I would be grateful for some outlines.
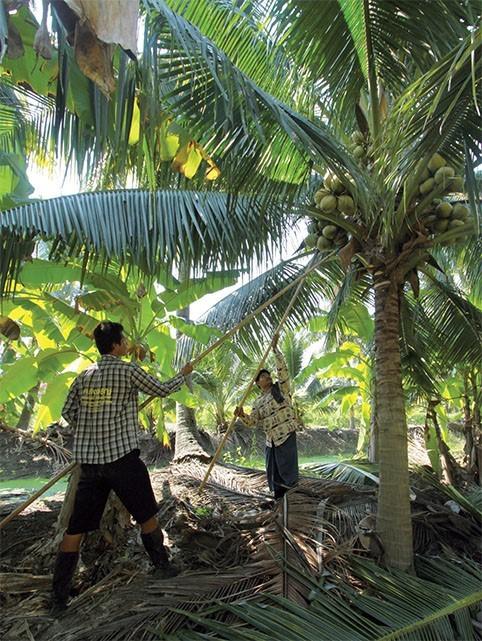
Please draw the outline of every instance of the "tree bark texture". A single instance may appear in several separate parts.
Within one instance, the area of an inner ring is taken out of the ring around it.
[[[476,376],[473,371],[470,376],[470,380],[471,384],[473,401],[472,422],[473,445],[475,450],[474,454],[475,469],[474,471],[479,484],[482,485],[482,432],[481,415],[479,401],[479,389]]]
[[[195,410],[179,403],[176,403],[176,433],[174,459],[175,462],[190,458],[198,458],[204,460],[210,460],[211,456],[206,451],[201,444],[196,421]],[[180,272],[179,277],[182,282],[189,279],[189,268],[186,266],[180,268]],[[187,321],[189,320],[189,306],[179,311],[177,315]],[[187,381],[189,386],[191,376],[189,376]],[[176,338],[180,336],[179,330]]]
[[[59,545],[62,540],[69,523],[70,518],[73,510],[75,497],[80,476],[80,465],[77,465],[73,470],[69,480],[60,512],[56,522],[54,535],[50,541],[50,544],[47,546],[49,554],[53,555],[57,553]]]
[[[368,447],[368,459],[370,463],[378,464],[379,458],[379,442],[377,418],[376,391],[376,384],[373,380],[371,385],[372,389],[371,410],[370,427],[370,431]]]
[[[443,438],[435,409],[435,405],[431,402],[429,409],[429,415],[434,427],[437,440],[439,454],[440,456],[443,477],[446,482],[454,485],[455,481],[457,464],[450,452],[450,450]]]
[[[384,547],[384,560],[389,566],[409,571],[413,565],[412,531],[409,486],[407,429],[402,382],[399,331],[400,290],[392,284],[385,283],[375,284],[375,371],[377,422],[378,427],[380,483],[378,501],[377,530]]]
[[[473,468],[474,464],[473,455],[474,448],[473,427],[472,414],[470,404],[470,397],[468,376],[464,376],[464,393],[463,397],[464,419],[464,434],[465,436],[464,453],[465,464],[469,470]]]

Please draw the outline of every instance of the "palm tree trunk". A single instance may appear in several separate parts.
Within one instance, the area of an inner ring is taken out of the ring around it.
[[[472,420],[473,440],[475,452],[474,461],[475,459],[475,473],[477,476],[479,485],[482,485],[482,434],[481,415],[479,401],[479,392],[476,375],[473,370],[469,377],[471,383],[473,403]]]
[[[395,286],[375,283],[375,371],[377,422],[378,426],[380,483],[378,501],[377,530],[383,544],[385,560],[389,566],[409,571],[413,565],[412,531],[410,505],[408,463],[407,430],[401,372],[401,362],[399,340],[399,326],[400,290]]]
[[[208,461],[211,457],[205,450],[201,444],[194,409],[176,402],[176,431],[174,461],[178,462],[184,459],[191,458],[196,458]],[[188,265],[184,265],[180,267],[179,279],[183,282],[189,279],[190,271]],[[189,306],[178,312],[178,316],[187,321],[189,320]],[[188,386],[190,383],[190,377],[188,377]],[[177,332],[178,339],[181,332]]]
[[[72,472],[67,487],[61,509],[56,522],[54,535],[46,547],[46,552],[50,555],[56,554],[60,543],[68,526],[73,509],[78,484],[80,476],[80,465],[77,465]]]
[[[464,374],[464,392],[463,397],[464,419],[464,433],[465,437],[464,452],[464,457],[466,466],[469,470],[473,469],[475,461],[473,460],[474,456],[474,449],[473,426],[472,415],[470,405],[470,401],[469,382],[468,375]]]
[[[455,483],[457,463],[451,454],[448,446],[444,440],[442,435],[435,408],[439,401],[429,401],[429,408],[427,413],[427,417],[430,418],[433,424],[437,441],[439,458],[440,456],[442,474],[445,481],[452,485]]]
[[[370,427],[369,443],[368,448],[368,459],[370,463],[378,464],[379,456],[379,443],[377,417],[376,394],[376,385],[372,378],[371,387],[372,387]]]

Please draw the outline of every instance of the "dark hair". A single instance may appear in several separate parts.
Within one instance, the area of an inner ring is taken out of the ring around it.
[[[111,353],[115,344],[119,344],[122,342],[123,326],[119,323],[108,321],[103,321],[97,325],[93,333],[97,348],[102,355]]]
[[[257,374],[255,380],[256,383],[258,383],[259,379],[263,373],[270,375],[270,371],[266,369],[261,369]]]
[[[274,399],[280,404],[284,401],[284,397],[281,391],[280,387],[279,382],[275,382],[272,386],[270,391]],[[263,373],[270,375],[270,371],[266,369],[261,369],[256,376],[255,381],[257,384],[260,377]]]

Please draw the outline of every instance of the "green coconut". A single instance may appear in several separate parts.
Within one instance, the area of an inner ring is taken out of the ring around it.
[[[424,219],[424,223],[427,225],[429,225],[433,223],[437,220],[438,220],[437,216],[434,214],[430,214]]]
[[[440,184],[444,185],[449,184],[450,179],[455,176],[455,171],[452,167],[448,166],[444,166],[437,170],[434,175],[434,179],[436,184]]]
[[[469,211],[468,208],[463,205],[459,203],[458,203],[454,205],[452,213],[452,217],[453,219],[457,219],[462,221],[466,221],[469,215]]]
[[[428,169],[429,168],[425,168],[422,173],[420,177],[420,181],[423,182],[431,177],[431,175]]]
[[[453,209],[452,205],[450,203],[446,202],[442,202],[437,206],[436,211],[436,213],[438,217],[442,219],[450,217],[452,213]]]
[[[351,141],[356,144],[359,145],[363,144],[365,140],[365,138],[362,132],[357,130],[351,134]]]
[[[305,239],[304,242],[306,247],[310,249],[314,248],[317,244],[318,238],[318,234],[314,233],[310,233]]]
[[[317,241],[317,246],[318,250],[322,251],[326,251],[332,247],[332,241],[327,238],[324,236],[320,236]]]
[[[359,145],[355,147],[353,151],[353,154],[355,158],[360,159],[364,157],[365,155],[365,150],[363,146]]]
[[[345,192],[345,187],[342,181],[336,176],[335,176],[332,181],[332,191],[336,193],[337,194],[341,194],[344,190]]]
[[[448,229],[449,221],[448,219],[439,219],[434,223],[433,227],[436,232],[443,232],[447,230]]]
[[[332,195],[328,195],[330,196],[326,196],[321,200],[320,205],[320,209],[321,207],[322,211],[331,212],[335,210],[337,206],[337,198]]]
[[[307,229],[310,234],[316,234],[316,233],[318,229],[318,225],[316,221],[312,221],[307,225]]]
[[[338,229],[335,225],[328,225],[323,228],[323,229],[322,233],[324,237],[330,240],[333,240],[337,233]]]
[[[317,206],[319,206],[320,202],[324,196],[330,195],[331,192],[328,190],[323,188],[319,188],[315,193],[314,196],[314,200]]]
[[[433,154],[433,155],[429,161],[427,166],[431,173],[433,174],[439,169],[447,164],[445,159],[439,154],[437,153]]]
[[[455,193],[464,193],[464,181],[462,176],[455,176],[455,177],[451,179],[449,187],[450,192]]]
[[[420,194],[425,195],[429,193],[434,188],[435,182],[433,178],[429,178],[419,185],[419,188]]]
[[[352,215],[355,211],[355,205],[352,197],[348,195],[343,195],[338,197],[337,206],[339,210],[343,213],[348,215]]]
[[[325,174],[324,179],[324,187],[331,192],[332,188],[333,175],[329,172]]]
[[[449,221],[448,229],[454,229],[456,228],[465,226],[465,221],[457,219],[454,219]]]

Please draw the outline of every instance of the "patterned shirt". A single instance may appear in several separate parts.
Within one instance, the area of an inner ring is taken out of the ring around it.
[[[284,443],[292,432],[296,431],[298,424],[293,407],[287,366],[281,351],[275,349],[274,351],[279,385],[284,399],[280,404],[273,397],[270,391],[265,392],[259,397],[255,401],[251,415],[247,418],[240,417],[247,425],[252,426],[256,425],[265,431],[266,435],[266,447],[278,446]]]
[[[101,357],[99,361],[82,372],[74,381],[70,389],[61,414],[75,431],[73,450],[73,459],[79,463],[100,464],[115,461],[138,447],[138,392],[156,396],[164,397],[180,389],[185,380],[183,375],[179,374],[166,382],[160,382],[135,363],[124,361],[117,357],[109,354]]]

